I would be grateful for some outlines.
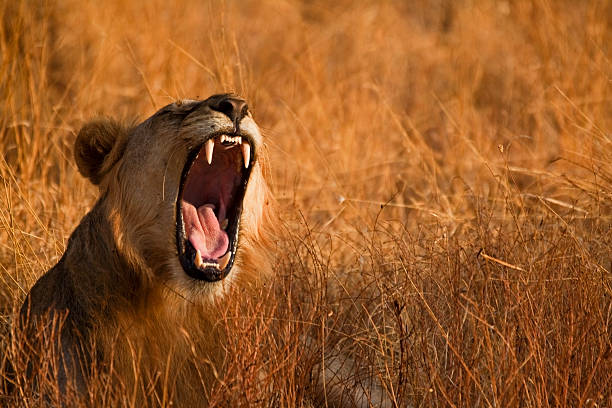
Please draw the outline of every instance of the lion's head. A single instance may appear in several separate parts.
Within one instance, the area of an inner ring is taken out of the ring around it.
[[[262,137],[245,101],[233,94],[213,95],[204,101],[185,100],[168,105],[137,126],[125,127],[109,120],[98,120],[84,126],[78,135],[75,146],[75,158],[80,172],[92,182],[100,187],[101,195],[99,206],[112,225],[115,244],[122,257],[149,282],[160,282],[188,296],[204,293],[217,293],[221,287],[241,276],[258,274],[263,265],[253,260],[262,244],[264,208],[267,204],[267,190],[261,168]]]

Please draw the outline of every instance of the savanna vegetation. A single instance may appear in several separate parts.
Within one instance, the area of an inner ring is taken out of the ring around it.
[[[142,119],[178,98],[202,98],[231,90],[247,98],[267,140],[268,181],[274,192],[279,215],[273,277],[257,298],[228,298],[226,313],[218,319],[228,333],[226,368],[211,385],[211,406],[325,406],[324,392],[313,402],[316,384],[312,373],[329,353],[350,356],[357,377],[375,379],[397,407],[612,407],[612,5],[610,1],[531,0],[333,1],[151,1],[0,0],[0,377],[6,380],[0,393],[0,406],[37,406],[37,401],[7,367],[21,345],[11,340],[11,324],[30,286],[63,255],[68,236],[95,200],[98,191],[77,172],[71,149],[80,126],[93,116],[108,115],[125,120]],[[87,401],[97,407],[135,406],[130,393],[113,391],[101,374]],[[170,394],[151,397],[151,405],[170,406]]]

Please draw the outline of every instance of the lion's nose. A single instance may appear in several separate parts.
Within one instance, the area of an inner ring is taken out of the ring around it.
[[[240,98],[230,95],[226,95],[214,101],[210,104],[210,108],[216,111],[223,113],[231,119],[234,124],[237,132],[239,129],[239,124],[242,118],[247,115],[248,111],[248,107],[246,101]]]

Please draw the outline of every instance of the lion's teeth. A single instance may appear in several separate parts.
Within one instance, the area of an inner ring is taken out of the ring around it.
[[[230,258],[230,252],[232,251],[228,251],[224,256],[218,259],[219,269],[220,270],[226,269],[225,268],[229,262]]]
[[[200,268],[203,264],[203,263],[200,251],[198,250],[196,250],[195,263],[196,267]]]
[[[214,140],[212,139],[210,139],[206,141],[205,145],[206,155],[207,161],[209,165],[212,163],[213,152],[214,148]]]
[[[246,141],[241,145],[242,147],[242,151],[244,160],[244,164],[245,168],[248,168],[250,163],[250,144]]]
[[[221,229],[225,230],[227,228],[228,224],[228,220],[226,217],[220,224]]]
[[[221,135],[220,140],[221,143],[225,142],[226,138],[226,137],[225,135]]]
[[[237,138],[238,144],[242,144],[242,137],[238,136]]]

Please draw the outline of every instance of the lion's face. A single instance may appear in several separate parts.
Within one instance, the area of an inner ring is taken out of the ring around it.
[[[100,186],[104,206],[113,225],[117,246],[130,263],[145,270],[149,277],[173,283],[175,288],[206,290],[217,287],[216,283],[238,273],[242,241],[254,240],[259,226],[266,190],[257,156],[262,143],[261,136],[244,100],[232,95],[215,95],[203,101],[183,101],[168,105],[134,128],[126,130],[112,122],[104,121],[86,125],[80,132],[75,148],[75,157],[81,173]]]

